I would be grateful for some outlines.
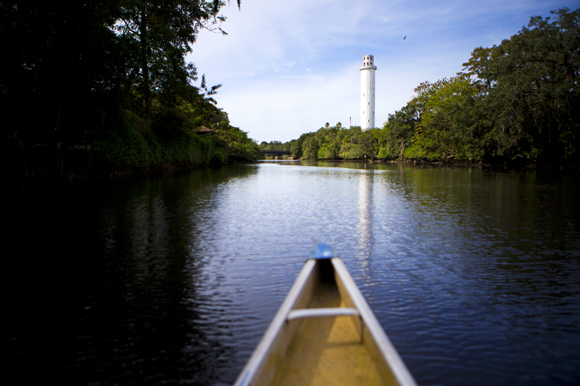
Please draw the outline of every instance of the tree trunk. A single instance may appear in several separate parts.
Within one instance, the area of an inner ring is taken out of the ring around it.
[[[148,22],[147,9],[144,9],[142,14],[140,26],[141,52],[141,62],[143,81],[143,95],[142,93],[144,113],[145,118],[148,118],[150,113],[150,101],[151,97],[150,92],[150,76],[149,72],[148,59],[150,55],[150,49],[148,37]]]

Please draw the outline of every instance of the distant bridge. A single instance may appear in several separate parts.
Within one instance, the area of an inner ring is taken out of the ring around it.
[[[261,151],[264,156],[281,156],[288,155],[288,157],[291,153],[290,151],[276,150],[263,150]]]

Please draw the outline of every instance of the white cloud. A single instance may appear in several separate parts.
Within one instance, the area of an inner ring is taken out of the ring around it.
[[[328,122],[332,125],[339,121],[347,127],[351,116],[353,125],[359,125],[359,68],[364,54],[374,54],[377,67],[377,126],[382,126],[388,115],[404,106],[413,95],[413,88],[423,81],[431,81],[455,75],[475,47],[496,45],[520,30],[533,15],[549,16],[548,11],[566,6],[574,10],[574,1],[564,0],[558,3],[538,0],[519,0],[507,2],[494,0],[478,3],[468,0],[419,1],[343,0],[295,0],[290,2],[266,0],[243,0],[240,12],[234,0],[223,12],[229,19],[222,27],[230,34],[223,36],[205,31],[201,33],[189,59],[197,65],[200,74],[205,73],[209,84],[224,84],[216,97],[219,106],[228,112],[232,124],[250,132],[250,137],[259,141],[290,140],[306,132],[314,131]]]

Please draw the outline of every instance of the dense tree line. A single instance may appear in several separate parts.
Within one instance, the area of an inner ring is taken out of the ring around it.
[[[390,115],[383,128],[361,132],[360,128],[324,127],[314,133],[308,133],[291,142],[294,156],[305,158],[406,158],[447,161],[458,160],[477,162],[503,162],[520,161],[550,164],[579,164],[580,158],[580,8],[574,11],[564,8],[553,12],[551,17],[536,16],[517,34],[490,48],[477,47],[458,75],[433,82],[423,82],[414,90],[416,94],[402,109]]]
[[[290,151],[291,147],[289,142],[285,143],[283,143],[279,141],[273,141],[269,142],[263,141],[259,144],[259,149],[262,150],[269,150],[286,151]]]
[[[95,143],[103,162],[145,167],[171,162],[196,162],[225,161],[231,158],[254,159],[258,156],[258,147],[245,133],[230,125],[227,114],[217,107],[213,96],[221,85],[208,87],[204,76],[199,87],[193,86],[198,76],[194,64],[186,62],[185,58],[201,29],[210,29],[221,33],[220,23],[226,19],[218,14],[224,3],[218,0],[60,0],[36,2],[13,0],[0,3],[0,49],[3,54],[3,70],[0,74],[0,114],[3,138],[18,138],[25,146],[43,143]],[[200,136],[193,133],[203,127],[210,128],[216,134]]]
[[[317,131],[303,134],[298,138],[285,143],[277,141],[273,141],[269,143],[263,141],[260,145],[260,150],[282,150],[291,151],[292,158],[315,159],[365,159],[376,158],[380,145],[382,141],[380,129],[372,129],[364,131],[358,126],[345,129],[339,121],[335,126],[331,126],[327,123]]]

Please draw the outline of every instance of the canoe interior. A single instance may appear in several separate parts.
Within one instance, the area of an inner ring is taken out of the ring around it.
[[[380,353],[374,340],[361,321],[361,316],[336,316],[293,320],[285,322],[268,358],[255,380],[254,385],[385,385],[398,384],[389,366]],[[331,260],[318,260],[293,308],[294,309],[336,307],[351,307],[356,308],[343,283],[333,267]]]

